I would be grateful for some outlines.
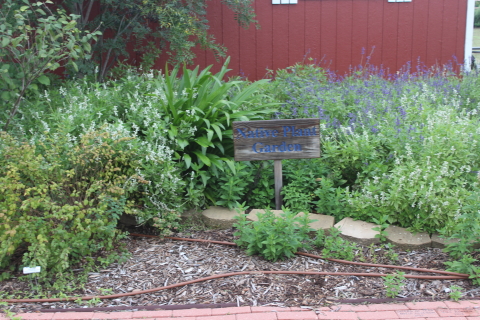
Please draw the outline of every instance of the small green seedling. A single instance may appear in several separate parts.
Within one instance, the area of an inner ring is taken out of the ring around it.
[[[453,300],[455,301],[459,301],[459,300],[463,295],[461,291],[464,289],[458,286],[455,285],[450,287],[449,297]]]
[[[391,298],[395,298],[401,291],[403,287],[403,282],[405,279],[405,273],[403,272],[399,272],[395,274],[386,275],[388,276],[383,277],[384,283],[386,289],[386,293],[387,297]]]

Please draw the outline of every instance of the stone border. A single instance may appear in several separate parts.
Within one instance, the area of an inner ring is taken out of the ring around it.
[[[346,218],[334,225],[334,217],[320,214],[308,213],[311,219],[316,220],[309,225],[316,230],[322,229],[328,234],[329,229],[334,226],[341,230],[341,237],[348,240],[364,245],[376,244],[380,242],[378,237],[374,237],[380,232],[372,230],[376,225],[372,223]],[[394,244],[397,247],[404,250],[418,249],[428,247],[439,248],[443,248],[449,242],[435,234],[431,237],[426,233],[412,233],[403,228],[395,226],[389,226],[385,231],[388,233],[387,242]],[[202,212],[201,216],[207,225],[214,228],[231,228],[236,221],[234,218],[238,213],[234,210],[230,210],[226,208],[213,206]],[[247,219],[251,221],[258,221],[257,214],[266,210],[262,209],[254,209],[247,215]],[[271,210],[275,215],[279,216],[282,210]]]

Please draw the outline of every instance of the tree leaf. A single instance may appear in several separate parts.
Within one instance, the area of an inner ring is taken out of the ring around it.
[[[37,81],[44,85],[50,85],[50,79],[45,75],[40,75],[42,76],[38,77]]]
[[[10,43],[10,39],[7,37],[3,37],[2,40],[2,47],[5,47],[9,45]]]
[[[1,95],[1,98],[6,101],[8,101],[10,98],[10,92],[6,91],[3,91]]]
[[[64,26],[64,30],[68,31],[69,30],[73,29],[76,25],[77,22],[74,20],[73,20],[69,22]]]

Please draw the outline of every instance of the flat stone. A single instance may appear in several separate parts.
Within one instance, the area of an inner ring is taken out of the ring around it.
[[[340,236],[345,239],[355,242],[362,245],[369,245],[373,243],[377,244],[381,241],[374,236],[380,233],[371,229],[378,226],[374,224],[358,220],[354,220],[351,218],[345,218],[339,222],[334,226],[339,229],[341,232]]]
[[[333,227],[335,222],[335,218],[333,216],[329,216],[320,214],[309,213],[309,218],[316,221],[309,223],[310,227],[316,230],[322,230],[326,231],[327,234],[329,232],[327,231]]]
[[[395,226],[389,226],[385,231],[388,233],[387,240],[392,243],[398,247],[405,250],[408,249],[415,249],[427,247],[431,247],[432,243],[430,236],[426,232],[418,233],[414,234],[408,231],[404,228],[399,227]]]
[[[206,225],[210,227],[216,228],[227,229],[232,227],[237,220],[233,218],[239,214],[235,210],[231,210],[227,208],[215,206],[212,206],[201,213]]]
[[[432,246],[434,248],[439,248],[444,249],[447,244],[455,242],[458,242],[458,240],[451,240],[442,238],[437,234],[433,234],[431,238]]]

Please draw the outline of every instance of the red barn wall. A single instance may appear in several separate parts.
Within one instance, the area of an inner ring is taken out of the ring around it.
[[[414,66],[420,61],[428,66],[447,63],[455,58],[463,63],[466,21],[467,0],[413,0],[409,2],[392,3],[385,0],[298,0],[298,4],[284,5],[272,5],[270,0],[256,0],[254,4],[260,29],[256,29],[253,25],[247,30],[238,26],[234,20],[233,13],[219,0],[209,0],[208,5],[208,18],[211,27],[210,31],[218,41],[228,48],[227,55],[232,58],[228,68],[233,69],[229,75],[242,74],[252,81],[264,77],[268,69],[274,70],[285,68],[310,57],[322,65],[341,74],[348,72],[350,68],[366,62],[366,58],[370,55],[370,63],[377,66],[382,65],[393,73],[409,62]],[[216,62],[212,52],[195,48],[197,56],[194,63],[203,67],[214,63],[214,71],[218,70],[223,61]],[[156,64],[156,68],[163,68],[167,57],[163,54]]]

